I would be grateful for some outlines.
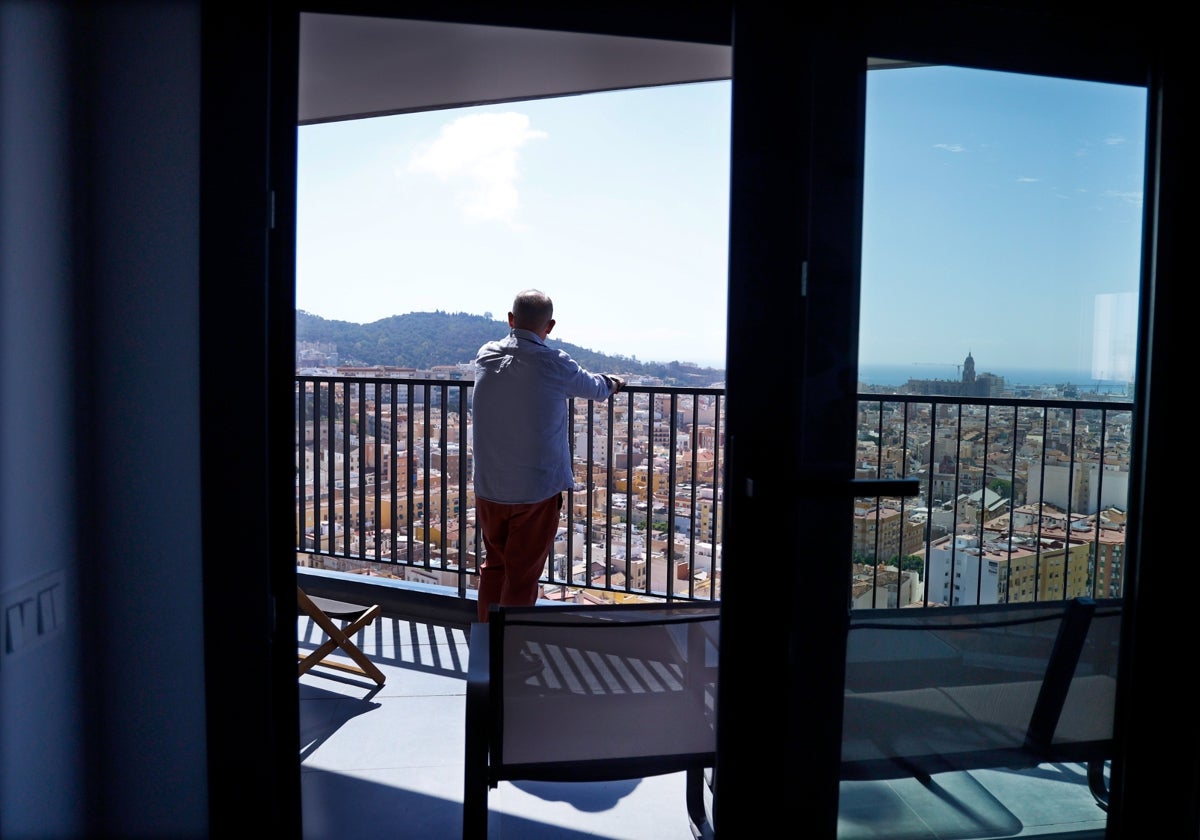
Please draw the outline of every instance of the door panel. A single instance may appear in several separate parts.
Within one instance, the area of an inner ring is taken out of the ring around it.
[[[871,394],[921,394],[930,402],[904,403],[861,398],[856,462],[886,477],[917,476],[920,496],[885,508],[878,498],[859,499],[854,518],[872,517],[874,544],[862,544],[856,531],[853,608],[1002,603],[1122,595],[1124,515],[1128,510],[1129,452],[1120,442],[1132,416],[1140,282],[1146,90],[1133,86],[938,65],[916,66],[872,60],[866,87],[858,379]],[[1003,785],[988,789],[988,774],[937,774],[931,789],[914,781],[842,783],[838,837],[870,837],[871,822],[909,813],[947,838],[1009,833],[1031,818],[1029,802],[1055,803],[1065,830],[1105,824],[1105,812],[1092,802],[1082,767],[1049,766],[1004,774]],[[885,520],[924,527],[926,539],[903,550]],[[907,555],[916,562],[888,592],[878,570]],[[1036,515],[1038,501],[1061,513]],[[892,824],[890,837],[906,836],[902,825]],[[1059,528],[1067,519],[1085,527]]]
[[[961,363],[969,352],[979,356],[977,337],[1036,353],[1066,356],[1041,339],[1064,333],[1072,353],[1086,352],[1089,381],[1097,310],[1097,296],[1116,295],[1122,307],[1139,287],[1139,255],[1089,262],[1092,242],[1110,243],[1095,219],[1052,231],[1039,226],[1003,238],[1006,271],[1026,273],[1045,263],[1056,272],[1024,297],[1026,321],[1011,316],[991,327],[996,297],[1016,291],[994,256],[976,255],[988,272],[981,303],[957,305],[957,296],[974,282],[955,266],[947,291],[925,290],[926,274],[899,283],[884,275],[890,256],[872,238],[882,222],[899,243],[921,253],[919,231],[938,244],[924,201],[938,208],[961,180],[945,172],[908,193],[909,204],[882,221],[872,216],[880,162],[866,156],[872,110],[867,58],[884,54],[900,66],[969,56],[981,66],[1089,77],[1105,42],[1079,28],[1069,44],[1001,15],[919,17],[843,20],[824,12],[785,21],[781,12],[739,8],[735,21],[730,266],[729,437],[723,649],[738,656],[723,656],[718,736],[716,828],[749,822],[764,802],[788,802],[814,836],[834,837],[850,815],[850,801],[839,815],[838,772],[851,569],[858,385],[861,347],[879,351],[888,361]],[[1062,119],[1048,136],[1080,141],[1070,108],[1037,114],[1018,93],[1005,97],[1019,108],[1003,119],[1014,143],[1031,143],[1028,119],[1050,116]],[[954,221],[967,226],[959,236],[984,240],[999,229],[988,214],[1020,212],[1019,206],[979,200]],[[942,319],[964,323],[970,346],[918,359],[915,339],[943,333]],[[1137,185],[1109,185],[1104,189],[1105,220],[1121,214],[1136,243],[1141,225],[1127,204]],[[997,191],[1052,185],[1049,174],[1014,171]],[[1083,195],[1069,179],[1043,191],[1047,206]],[[918,301],[917,315],[888,320],[897,305],[883,296],[896,293]],[[925,154],[963,155],[950,147],[961,139],[939,138],[922,141]],[[1101,271],[1116,279],[1099,288],[1062,283],[1071,274],[1091,281]],[[1052,306],[1059,318],[1035,319],[1039,299],[1061,293]],[[968,91],[959,109],[987,106],[988,94]],[[1107,133],[1089,146],[1094,154],[1121,149]],[[1133,144],[1145,134],[1136,117],[1125,121]],[[1128,69],[1123,58],[1112,58],[1107,83]],[[1036,234],[1049,242],[1037,250],[1022,247]],[[865,810],[886,819],[886,808],[878,803]]]
[[[849,21],[793,20],[793,9],[740,8],[735,21],[732,128],[726,536],[722,607],[722,651],[715,817],[717,829],[757,824],[765,803],[786,803],[814,838],[835,836],[841,704],[849,565],[843,561],[850,538],[854,435],[863,90],[862,51]]]

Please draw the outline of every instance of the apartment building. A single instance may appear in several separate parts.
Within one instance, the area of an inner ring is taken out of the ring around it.
[[[926,595],[931,603],[949,606],[1054,600],[1090,596],[1089,547],[1085,541],[1015,535],[981,539],[977,534],[961,533],[942,537],[931,544],[927,561]]]
[[[925,525],[923,520],[913,518],[911,510],[906,511],[877,504],[856,503],[854,509],[854,528],[853,549],[856,558],[873,558],[883,562],[893,562],[896,558],[914,555],[923,550],[925,537]]]
[[[1065,461],[1058,463],[1049,463],[1044,466],[1039,460],[1030,462],[1026,498],[1030,504],[1043,500],[1062,509],[1094,514],[1103,507],[1128,508],[1130,480],[1128,464],[1100,464],[1093,461]]]
[[[893,566],[866,566],[855,564],[851,589],[851,609],[895,609],[923,603],[924,588],[920,573],[910,570],[901,570]]]
[[[1048,505],[1023,505],[1008,515],[998,516],[985,525],[985,540],[1004,543],[1013,535],[1021,542],[1038,541],[1078,544],[1087,546],[1086,556],[1081,563],[1080,551],[1073,547],[1069,561],[1073,574],[1077,575],[1086,568],[1089,585],[1098,597],[1122,597],[1125,591],[1126,513],[1113,507],[1093,515],[1071,514],[1069,527],[1066,513]],[[1032,592],[1033,582],[1025,582],[1026,589]]]

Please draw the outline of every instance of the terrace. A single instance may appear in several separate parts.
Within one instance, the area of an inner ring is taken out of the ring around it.
[[[400,595],[377,623],[357,640],[388,678],[383,687],[316,668],[300,680],[301,783],[305,840],[321,840],[389,830],[397,836],[455,840],[461,836],[468,615],[430,617],[416,592],[408,608]],[[1104,836],[1105,814],[1089,795],[1084,766],[1071,764],[1044,764],[1033,770],[1017,771],[998,769],[939,774],[932,789],[913,779],[841,782],[838,840],[918,840],[1050,836],[1100,840]],[[693,840],[686,819],[682,773],[633,781],[597,783],[502,782],[490,795],[489,835],[493,837],[550,838],[599,837],[626,840]],[[320,642],[309,620],[299,622],[300,643],[308,648]],[[552,737],[555,726],[582,725],[568,721],[548,723],[546,737]],[[315,583],[316,574],[301,573],[303,585]]]
[[[460,829],[467,634],[474,612],[474,571],[479,552],[470,481],[470,380],[297,376],[297,563],[301,584],[314,593],[382,604],[384,617],[357,639],[389,678],[382,688],[316,672],[301,678],[302,777],[306,838],[318,838],[403,817],[411,837],[457,837]],[[1122,595],[1130,404],[1124,401],[942,397],[860,393],[858,479],[917,478],[918,497],[855,499],[852,608],[986,604]],[[576,473],[553,558],[548,558],[543,590],[547,601],[720,600],[724,393],[721,389],[633,385],[612,404],[573,406]],[[883,782],[842,782],[839,838],[1103,836],[1105,815],[1090,796],[1083,766],[1045,764],[1034,771],[985,770],[941,775],[932,789],[913,779]],[[681,775],[625,784],[567,785],[503,783],[491,800],[494,835],[687,838]],[[301,646],[318,645],[320,633],[302,618],[298,627]]]

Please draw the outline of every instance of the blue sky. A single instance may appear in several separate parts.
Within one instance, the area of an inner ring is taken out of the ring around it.
[[[927,364],[960,363],[970,351],[979,370],[1001,374],[1012,368],[1083,370],[1106,368],[1118,380],[1132,348],[1139,274],[1144,154],[1145,93],[1143,89],[953,68],[906,68],[869,74],[865,173],[860,362],[900,361]]]
[[[724,366],[728,213],[729,83],[716,82],[408,115],[301,127],[299,137],[297,307],[326,318],[364,323],[405,312],[443,310],[505,317],[517,290],[540,287],[556,301],[556,338],[588,348],[650,361],[676,360]]]
[[[592,349],[654,361],[680,360],[723,367],[725,339],[730,84],[712,82],[306,126],[299,129],[297,307],[323,317],[365,323],[405,312],[439,310],[504,316],[517,289],[539,287],[556,299],[557,338]],[[914,376],[946,376],[971,351],[979,369],[1003,374],[1006,367],[1088,370],[1097,349],[1131,345],[1139,267],[1145,95],[1138,89],[947,68],[911,68],[873,72],[869,76],[860,363],[919,363]],[[1095,364],[1114,369],[1125,363],[1106,351]]]

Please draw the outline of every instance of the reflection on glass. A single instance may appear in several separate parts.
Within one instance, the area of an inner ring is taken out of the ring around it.
[[[856,499],[842,773],[838,839],[1013,836],[1036,824],[1039,834],[1103,831],[1107,817],[1092,792],[1103,793],[1124,570],[1140,265],[1146,95],[1144,89],[947,67],[907,67],[871,71],[867,83],[857,478],[918,478],[918,497]],[[1095,744],[1094,763],[1052,760],[1020,749],[1055,644],[1053,620],[1039,646],[1027,615],[1054,614],[1079,595],[1097,599],[1105,610],[1102,633],[1094,619],[1073,672],[1071,697],[1091,704],[1086,720],[1073,720],[1065,705],[1055,724],[1078,735],[1077,724],[1094,726],[1075,743]],[[985,623],[977,638],[961,626],[911,633],[893,625],[946,620]],[[848,778],[857,758],[868,771]],[[963,772],[918,771],[954,765]]]

